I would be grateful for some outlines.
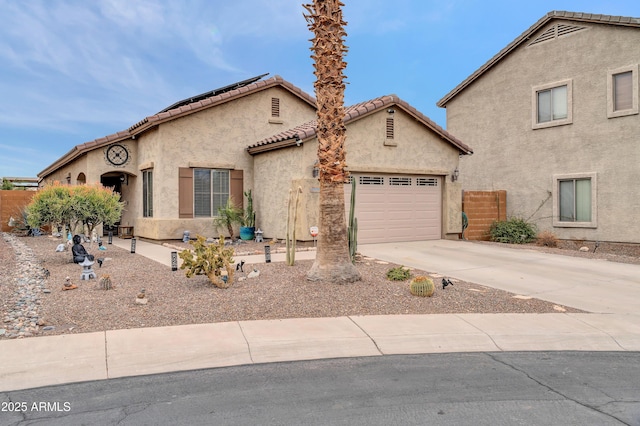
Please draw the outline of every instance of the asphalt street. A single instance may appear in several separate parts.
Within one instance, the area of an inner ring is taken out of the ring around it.
[[[104,380],[0,393],[0,425],[6,425],[245,425],[495,425],[640,425],[640,354],[636,352],[503,352],[481,353],[406,355],[263,364]]]

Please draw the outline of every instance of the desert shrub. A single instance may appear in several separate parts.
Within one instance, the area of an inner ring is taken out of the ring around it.
[[[232,285],[234,272],[233,263],[233,258],[234,252],[233,248],[226,248],[224,242],[224,237],[221,235],[217,243],[207,244],[206,239],[202,236],[198,235],[195,241],[188,242],[194,248],[181,251],[178,256],[184,261],[179,269],[186,269],[186,277],[191,278],[195,275],[206,275],[209,279],[211,283],[220,288],[226,288]]]
[[[404,281],[410,278],[410,270],[402,266],[398,266],[398,267],[391,268],[387,273],[386,275],[387,279],[391,280],[392,281]]]
[[[535,226],[521,218],[511,218],[504,221],[494,221],[491,226],[489,232],[492,241],[514,244],[521,244],[530,242],[535,240],[537,231]]]
[[[558,239],[555,234],[549,231],[544,231],[537,235],[537,244],[542,246],[551,247],[557,247],[558,245]]]

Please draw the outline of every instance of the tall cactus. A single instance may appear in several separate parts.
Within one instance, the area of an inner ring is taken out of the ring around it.
[[[296,238],[296,228],[297,216],[299,201],[299,195],[302,191],[302,189],[299,185],[294,196],[292,190],[289,191],[288,209],[286,239],[286,262],[288,266],[293,266],[295,262]],[[290,226],[290,217],[293,211],[293,222]]]
[[[349,215],[348,234],[348,239],[349,251],[351,262],[355,264],[355,258],[357,250],[357,232],[358,230],[357,219],[355,216],[356,190],[356,183],[352,176],[351,181],[351,194]]]

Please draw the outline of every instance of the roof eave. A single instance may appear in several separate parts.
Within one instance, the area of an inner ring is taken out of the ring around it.
[[[123,132],[120,132],[89,142],[77,145],[49,166],[36,175],[42,180],[59,169],[85,154],[101,147],[132,138],[134,136],[127,131]]]
[[[255,146],[251,146],[246,148],[247,152],[252,156],[258,154],[271,151],[295,146],[299,147],[304,144],[304,140],[303,140],[296,136],[278,141]]]
[[[399,98],[395,95],[386,95],[370,101],[357,104],[346,109],[343,121],[345,125],[376,113],[383,109],[394,107],[400,108],[406,113],[421,123],[447,143],[454,146],[461,155],[469,155],[473,154],[473,150],[468,146],[434,122],[415,108]],[[297,129],[297,133],[292,134],[295,129],[292,130],[284,133],[289,133],[288,137],[281,137],[278,140],[264,141],[256,145],[252,145],[246,148],[248,152],[252,155],[288,147],[294,145],[296,140],[305,141],[316,137],[315,128],[301,133],[300,129]],[[294,142],[285,142],[294,140]]]
[[[488,70],[527,40],[542,27],[554,19],[558,19],[581,22],[626,26],[640,27],[640,18],[623,17],[619,16],[599,15],[584,13],[561,11],[551,11],[544,16],[490,59],[436,103],[438,107],[445,108],[448,102],[470,85]]]
[[[273,87],[279,86],[293,94],[314,108],[316,108],[316,100],[301,89],[285,80],[281,76],[277,75],[266,80],[258,81],[221,94],[192,103],[147,117],[139,121],[124,131],[85,143],[76,146],[37,175],[42,179],[86,153],[102,146],[134,137],[143,133],[163,123],[209,108]]]

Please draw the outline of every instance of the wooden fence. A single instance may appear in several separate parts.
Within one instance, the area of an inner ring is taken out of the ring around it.
[[[492,223],[497,220],[506,220],[506,191],[502,190],[496,191],[464,191],[463,196],[463,210],[466,214],[468,219],[468,227],[464,233],[464,237],[469,240],[489,240],[489,230]]]
[[[11,217],[17,220],[22,218],[22,211],[30,202],[32,198],[36,193],[35,191],[13,190],[0,190],[0,227],[2,232],[8,232],[12,231],[12,227],[9,226],[9,221]]]

